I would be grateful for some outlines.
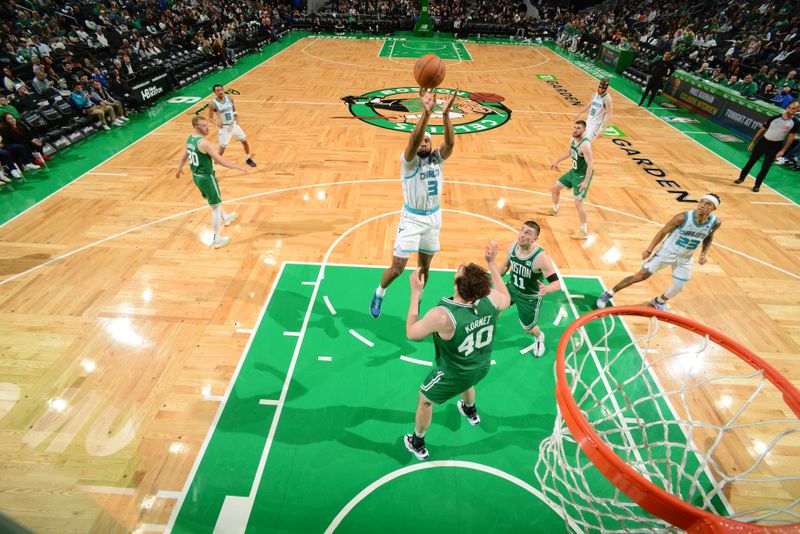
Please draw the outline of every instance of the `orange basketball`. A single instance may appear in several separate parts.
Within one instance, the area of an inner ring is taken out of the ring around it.
[[[431,89],[439,86],[444,81],[445,75],[445,64],[439,57],[433,54],[426,54],[418,59],[414,68],[414,76],[417,83],[421,88],[426,88]]]

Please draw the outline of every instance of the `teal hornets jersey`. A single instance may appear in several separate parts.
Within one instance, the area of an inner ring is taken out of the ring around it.
[[[439,304],[447,312],[455,327],[454,336],[448,340],[443,340],[438,334],[434,334],[434,343],[436,351],[436,364],[439,369],[456,373],[470,371],[479,368],[491,361],[492,344],[499,311],[488,296],[478,300],[472,305],[459,303],[450,298],[442,298]]]
[[[232,124],[235,122],[234,117],[233,103],[229,97],[225,95],[222,103],[215,99],[212,100],[212,104],[215,108],[216,114],[217,112],[224,127]]]
[[[415,155],[411,162],[406,162],[403,155],[401,155],[401,172],[403,191],[404,206],[410,213],[420,215],[427,215],[437,211],[440,207],[440,200],[443,182],[442,169],[443,160],[437,148],[427,157],[423,158]]]
[[[518,245],[516,242],[509,253],[510,275],[509,281],[506,285],[515,300],[519,297],[530,299],[537,298],[539,290],[538,282],[542,281],[544,284],[545,278],[540,269],[536,267],[535,262],[538,256],[545,251],[537,245],[529,256],[525,257],[520,257],[517,251]]]
[[[704,224],[698,224],[694,210],[685,212],[685,219],[682,225],[678,228],[672,231],[666,239],[659,250],[659,254],[683,257],[690,257],[702,242],[711,232],[717,224],[719,219],[712,213]]]

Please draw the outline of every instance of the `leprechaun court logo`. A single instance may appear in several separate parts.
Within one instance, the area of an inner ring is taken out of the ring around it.
[[[369,124],[396,131],[411,132],[419,119],[423,108],[418,87],[399,87],[373,91],[359,96],[345,96],[341,98],[348,106],[353,116]],[[505,99],[500,95],[489,93],[476,93],[459,90],[450,112],[455,134],[465,134],[485,131],[497,128],[509,121],[512,112],[502,103]],[[446,96],[453,93],[454,89],[438,88],[434,90],[436,101],[427,129],[432,134],[443,134],[442,107]]]

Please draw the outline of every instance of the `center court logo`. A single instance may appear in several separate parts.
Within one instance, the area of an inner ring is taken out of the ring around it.
[[[374,91],[358,96],[345,96],[341,99],[347,104],[352,115],[366,123],[396,131],[411,132],[419,119],[423,108],[418,87],[401,87]],[[504,124],[511,118],[511,111],[503,103],[504,97],[495,94],[458,91],[450,113],[456,135],[492,130]],[[454,89],[435,88],[436,103],[427,129],[432,134],[443,134],[442,106],[446,97],[453,93]]]

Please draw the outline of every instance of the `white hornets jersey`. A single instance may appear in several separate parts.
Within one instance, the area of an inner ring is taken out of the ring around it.
[[[440,200],[443,182],[441,167],[443,161],[438,148],[427,157],[422,158],[415,155],[411,162],[406,162],[401,154],[401,176],[403,189],[404,209],[410,213],[417,215],[429,215],[439,210],[440,206]]]
[[[215,105],[215,110],[219,115],[223,126],[230,126],[235,122],[234,117],[233,103],[226,94],[222,103],[215,99],[212,100],[212,105]]]
[[[604,122],[606,115],[606,99],[608,95],[607,91],[602,97],[595,92],[593,96],[587,120],[587,124],[593,124],[600,125]]]
[[[685,257],[690,257],[701,243],[711,232],[717,224],[718,218],[712,213],[704,224],[698,223],[696,218],[695,211],[693,210],[685,213],[685,218],[684,223],[667,237],[659,251],[659,255]]]

